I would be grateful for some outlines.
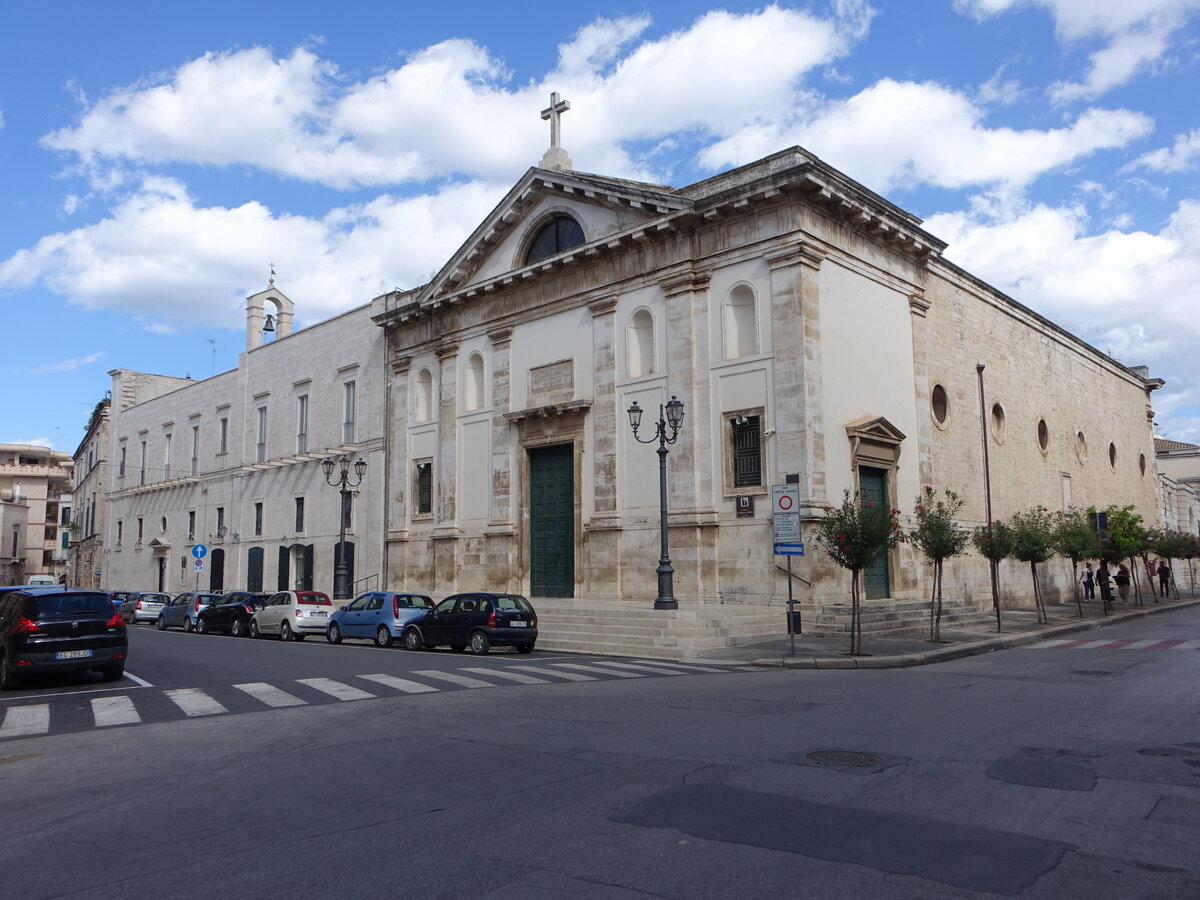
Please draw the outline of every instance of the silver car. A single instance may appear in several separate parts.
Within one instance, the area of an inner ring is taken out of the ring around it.
[[[249,634],[253,638],[277,633],[283,641],[302,640],[310,633],[325,635],[329,619],[335,609],[329,597],[325,593],[314,591],[283,591],[272,595],[263,608],[256,611],[250,621]]]
[[[119,608],[119,613],[128,624],[135,624],[139,622],[155,622],[164,605],[171,601],[171,595],[166,593],[152,592],[135,592],[125,596]]]

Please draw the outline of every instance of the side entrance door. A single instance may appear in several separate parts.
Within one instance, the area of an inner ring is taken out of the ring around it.
[[[573,444],[565,444],[529,450],[530,496],[530,593],[536,597],[572,597],[574,584],[574,515]]]
[[[876,506],[889,507],[886,478],[887,474],[885,470],[869,467],[859,466],[859,477],[860,501],[864,505],[869,502]],[[878,599],[890,597],[889,570],[887,555],[885,554],[863,570],[864,595],[866,599]]]

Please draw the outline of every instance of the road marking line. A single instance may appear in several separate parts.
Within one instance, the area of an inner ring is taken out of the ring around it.
[[[1169,639],[1167,640],[1160,640],[1146,649],[1160,650],[1167,649],[1172,649],[1185,641],[1178,639]]]
[[[1159,642],[1159,639],[1145,639],[1141,640],[1137,640],[1116,649],[1131,650],[1136,650],[1145,649]]]
[[[465,676],[434,670],[423,670],[412,673],[420,676],[437,680],[443,680],[467,688],[488,688],[497,686],[496,684]]]
[[[1134,639],[1120,639],[1101,642],[1097,649],[1105,649],[1109,650],[1122,649],[1129,645],[1139,643]]]
[[[464,668],[462,671],[485,675],[492,677],[507,679],[522,684],[545,684],[550,683],[546,679],[499,670],[494,670],[483,668]]]
[[[1075,639],[1059,639],[1055,640],[1026,645],[1030,649],[1055,649],[1064,647],[1067,645],[1074,645],[1082,642]]]
[[[199,689],[176,689],[165,691],[166,696],[179,707],[187,716],[191,717],[221,714],[228,712],[226,708]]]
[[[5,716],[3,723],[0,727],[0,739],[12,737],[25,736],[46,733],[49,729],[49,705],[35,705],[37,706],[10,707]]]
[[[312,678],[310,679],[298,679],[297,681],[342,701],[349,701],[374,698],[376,695],[328,678]]]
[[[277,708],[303,705],[307,705],[307,702],[271,685],[264,683],[246,683],[233,685],[233,687],[246,693],[270,707]]]
[[[90,701],[92,707],[95,724],[98,727],[140,723],[141,719],[131,699],[125,695],[116,697],[94,698]]]
[[[567,672],[528,665],[521,665],[517,666],[509,666],[508,668],[544,675],[548,675],[570,681],[585,681],[596,680],[594,677],[571,672]]]
[[[670,669],[683,669],[688,671],[709,673],[726,671],[722,668],[719,668],[715,665],[693,664],[670,662],[665,662],[654,660],[645,660],[639,659],[636,664],[644,666],[662,667]]]
[[[154,686],[152,684],[127,671],[126,671],[123,676],[132,680],[143,687],[149,688]]]
[[[357,676],[407,693],[415,693],[436,692],[441,690],[440,688],[385,674],[370,674]]]
[[[683,676],[690,673],[629,663],[604,661],[597,661],[596,665],[600,666],[627,669],[635,672],[667,676]]]
[[[579,671],[601,673],[606,675],[624,678],[632,678],[645,677],[645,675],[611,670],[592,665],[585,665],[569,663],[559,663],[553,664],[557,668],[568,668]]]
[[[1178,650],[1189,650],[1200,649],[1200,640],[1188,640],[1171,649]]]
[[[1061,641],[1047,646],[1051,649],[1069,649],[1087,645],[1099,644],[1104,642],[1093,639],[1077,639],[1075,640]]]

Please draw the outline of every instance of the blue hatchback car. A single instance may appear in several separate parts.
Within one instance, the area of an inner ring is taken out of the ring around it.
[[[326,630],[327,640],[331,643],[340,643],[343,638],[362,638],[373,639],[378,647],[390,647],[395,640],[400,639],[407,623],[431,610],[434,604],[431,598],[425,595],[384,591],[374,591],[361,595],[332,614]]]
[[[538,635],[537,613],[527,599],[521,595],[480,592],[453,595],[444,599],[428,614],[412,621],[403,632],[404,647],[411,650],[430,649],[440,645],[449,645],[452,651],[461,651],[469,647],[473,654],[486,654],[493,645],[514,646],[520,654],[527,654],[533,651]]]

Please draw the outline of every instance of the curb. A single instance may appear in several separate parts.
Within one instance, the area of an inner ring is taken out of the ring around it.
[[[900,668],[938,663],[1031,644],[1056,636],[1097,629],[1127,621],[1200,605],[1200,599],[1175,602],[1168,606],[1154,606],[1126,611],[1098,619],[1050,626],[1040,631],[1004,635],[979,641],[968,642],[945,648],[918,653],[852,657],[848,656],[830,657],[796,656],[769,657],[753,660],[748,664],[759,667],[813,669],[877,669]]]

